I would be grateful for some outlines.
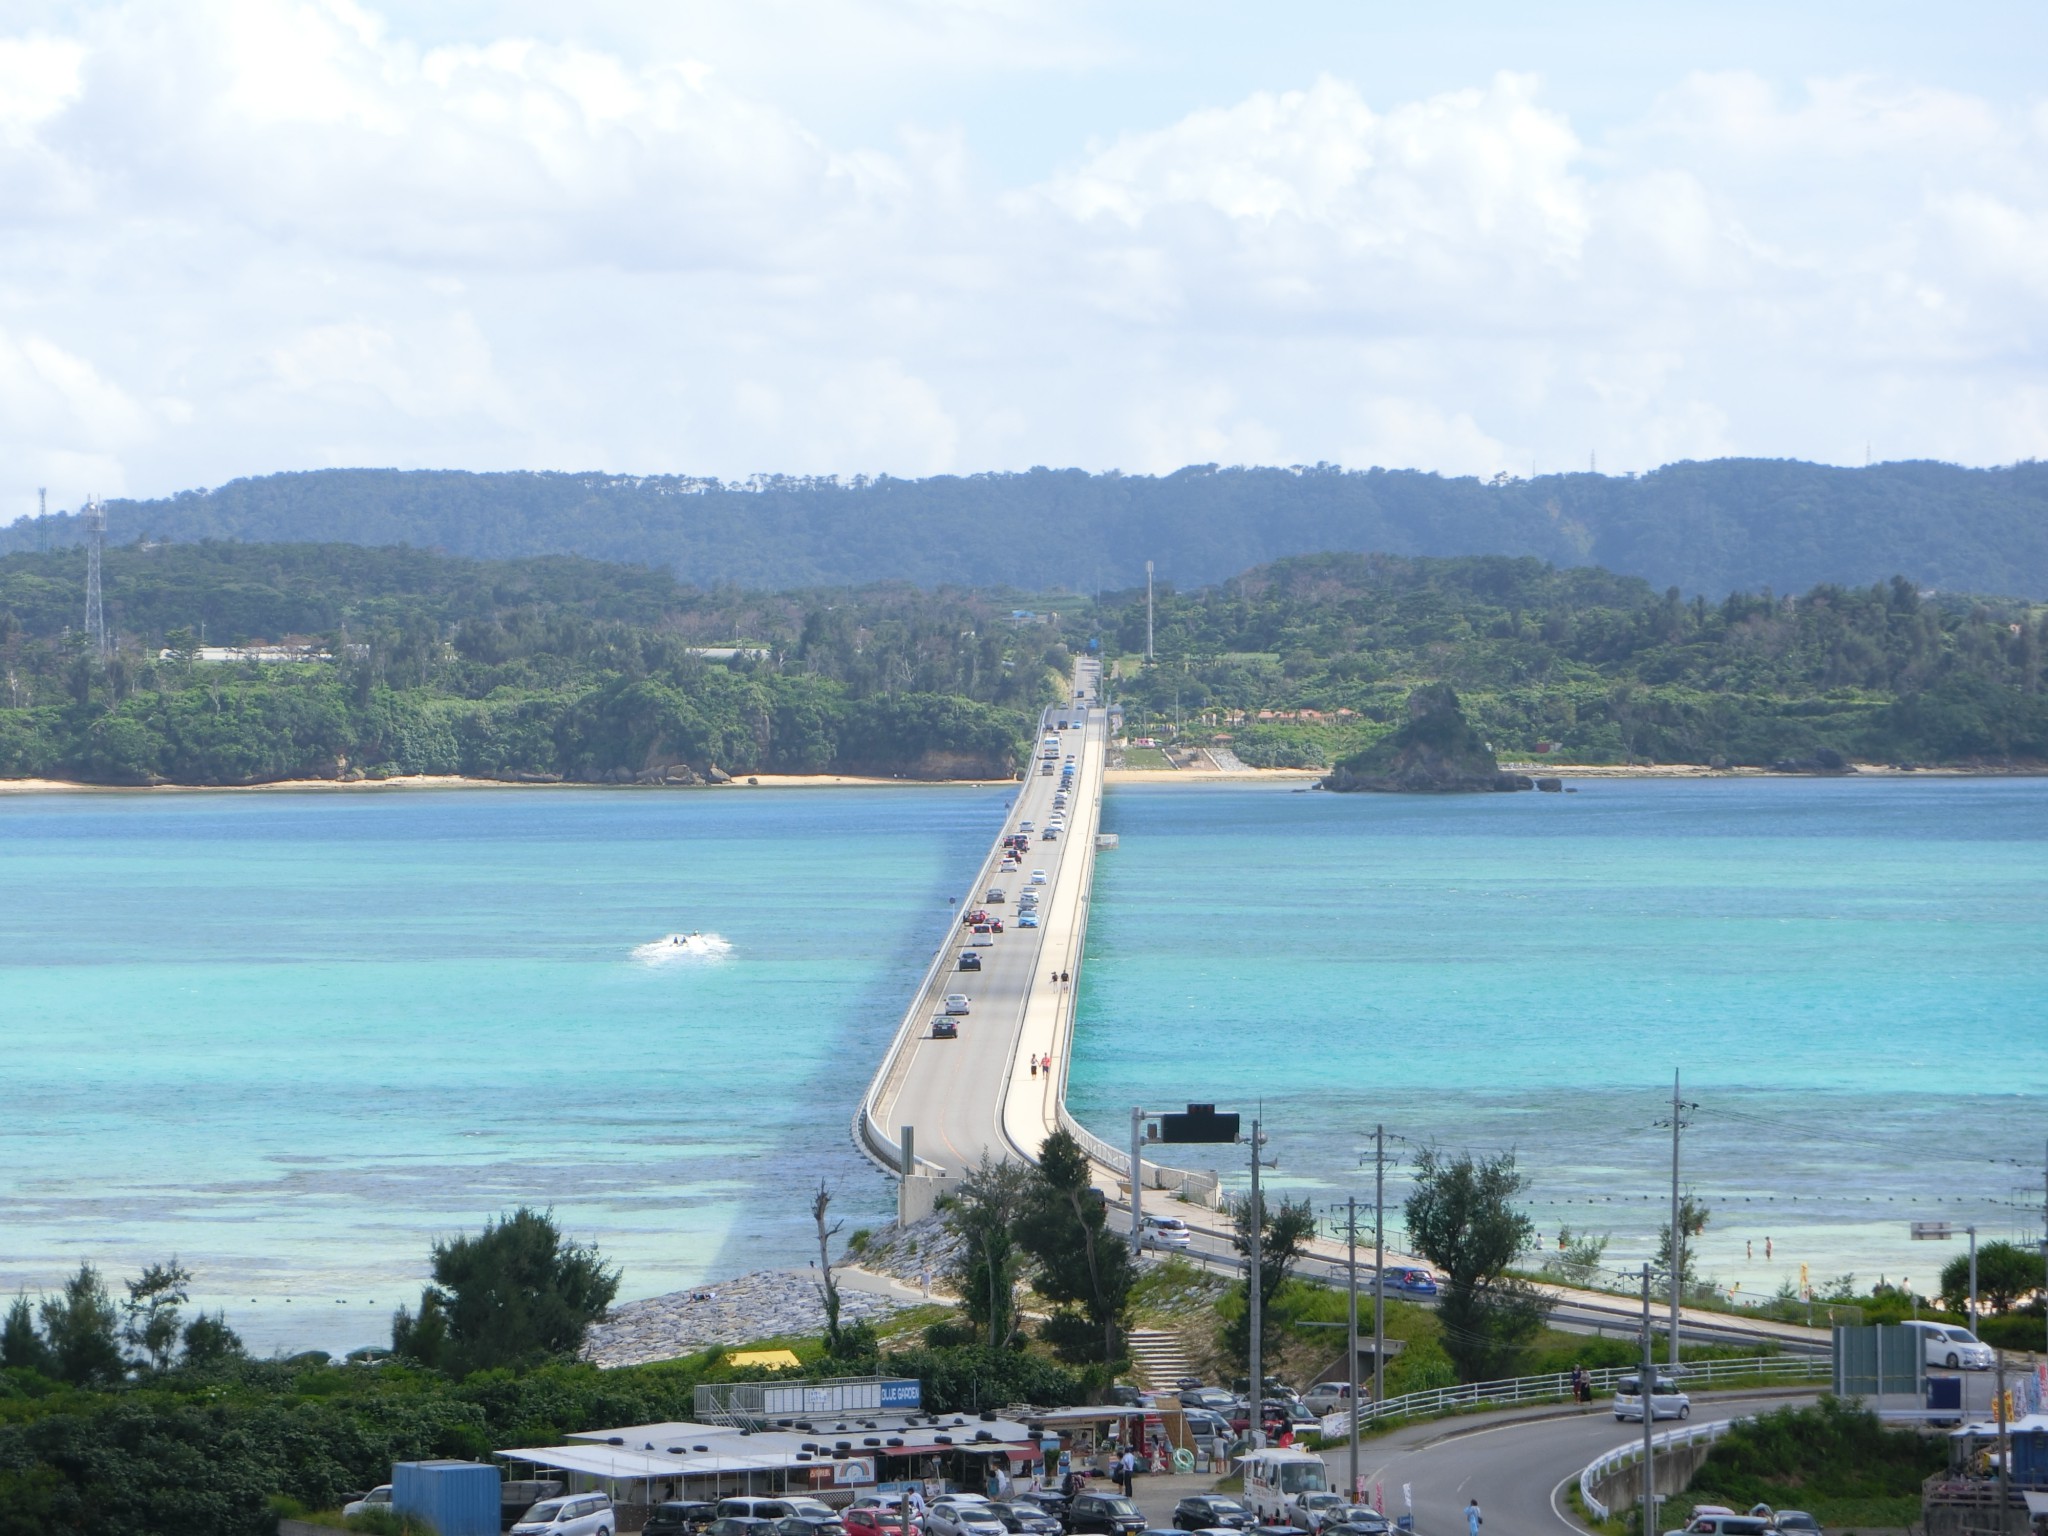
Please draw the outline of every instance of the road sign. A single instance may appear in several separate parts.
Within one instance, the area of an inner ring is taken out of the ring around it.
[[[1213,1104],[1189,1104],[1185,1114],[1163,1113],[1160,1117],[1161,1141],[1165,1143],[1224,1143],[1237,1141],[1239,1135],[1240,1117],[1235,1113],[1218,1114]]]
[[[1911,1237],[1915,1240],[1950,1240],[1954,1234],[1951,1223],[1944,1221],[1916,1221],[1911,1224]]]

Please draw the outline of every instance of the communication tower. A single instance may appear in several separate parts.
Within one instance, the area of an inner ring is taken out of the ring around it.
[[[39,509],[36,532],[38,553],[47,552],[48,546],[47,513],[47,488],[38,488]]]
[[[85,629],[98,655],[104,661],[109,651],[102,601],[101,564],[106,524],[105,511],[95,495],[90,497],[82,515],[87,535],[87,567]]]
[[[1147,637],[1145,657],[1147,661],[1153,660],[1154,650],[1153,618],[1154,620],[1153,588],[1154,562],[1148,560],[1146,564],[1147,584]]]

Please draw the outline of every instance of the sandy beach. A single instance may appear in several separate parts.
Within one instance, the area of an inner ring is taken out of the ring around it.
[[[844,775],[761,775],[736,777],[727,784],[668,785],[617,785],[564,781],[523,781],[450,775],[402,775],[379,779],[342,780],[322,779],[291,779],[244,785],[109,785],[37,778],[0,780],[0,794],[75,792],[116,794],[171,793],[441,790],[482,788],[516,790],[599,789],[626,792],[732,790],[759,788],[870,787],[927,787],[932,786],[999,787],[1015,784],[1013,779],[935,780]]]

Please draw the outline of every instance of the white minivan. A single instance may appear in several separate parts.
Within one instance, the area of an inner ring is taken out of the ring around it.
[[[1290,1448],[1254,1450],[1242,1459],[1244,1499],[1261,1521],[1270,1524],[1288,1524],[1302,1495],[1330,1491],[1329,1471],[1325,1462],[1315,1453]]]
[[[1990,1369],[1995,1363],[1994,1351],[1962,1327],[1928,1320],[1911,1320],[1899,1324],[1922,1334],[1925,1363],[1955,1369]]]
[[[511,1528],[512,1536],[613,1536],[616,1526],[613,1507],[608,1496],[602,1492],[575,1494],[542,1501],[529,1508]]]

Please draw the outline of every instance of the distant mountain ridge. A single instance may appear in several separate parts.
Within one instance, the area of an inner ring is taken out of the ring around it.
[[[1410,471],[1195,466],[1161,477],[1051,470],[914,480],[763,477],[737,484],[684,476],[348,469],[269,475],[159,500],[110,502],[110,538],[404,544],[487,560],[562,553],[667,568],[689,584],[781,589],[898,579],[915,583],[1113,590],[1141,584],[1148,558],[1165,581],[1192,588],[1289,555],[1344,549],[1404,555],[1531,555],[1563,565],[1593,565],[1717,598],[1732,590],[1801,591],[1819,583],[1869,584],[1902,572],[1933,588],[2035,598],[2048,596],[2048,464],[2032,460],[1989,470],[1913,461],[1852,470],[1783,459],[1680,462],[1639,477],[1568,474],[1489,482]],[[80,542],[78,517],[64,512],[0,527],[0,553]]]

